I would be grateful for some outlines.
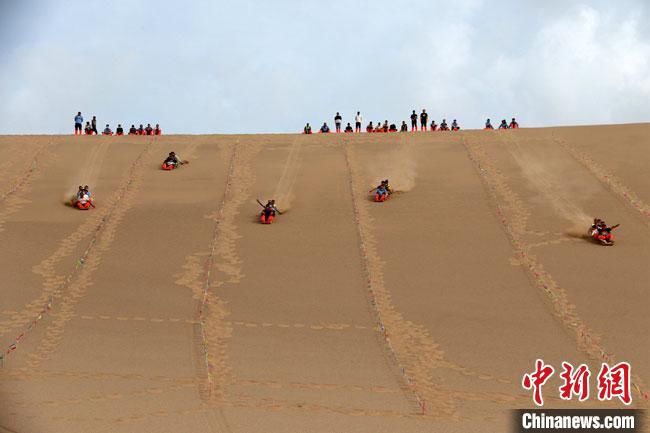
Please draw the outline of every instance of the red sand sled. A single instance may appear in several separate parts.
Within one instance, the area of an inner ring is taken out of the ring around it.
[[[85,202],[87,203],[82,203],[79,201],[75,201],[74,206],[79,209],[82,210],[88,210],[91,206],[91,202],[89,201]]]
[[[375,193],[374,200],[376,202],[383,202],[387,200],[391,194],[385,193],[382,195],[378,194],[380,193]]]
[[[614,238],[611,232],[607,233],[600,233],[597,231],[593,231],[595,232],[591,235],[593,239],[600,243],[601,245],[608,246],[614,245]]]
[[[176,168],[176,165],[174,164],[167,164],[164,162],[163,161],[161,168],[162,166],[162,169],[167,171],[172,170]]]
[[[263,224],[272,224],[275,218],[271,213],[268,217],[265,217],[264,212],[262,212],[262,213],[260,216],[260,222]]]

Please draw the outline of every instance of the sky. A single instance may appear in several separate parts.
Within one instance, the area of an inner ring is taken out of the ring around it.
[[[316,128],[339,112],[348,123],[359,110],[366,121],[400,123],[414,110],[426,109],[430,119],[457,119],[462,128],[480,128],[488,117],[494,123],[515,116],[522,127],[650,121],[650,2],[643,0],[540,1],[334,0],[219,0],[189,1],[0,0],[0,134],[70,134],[78,110],[88,120],[95,114],[100,125],[160,124],[165,133],[268,133],[301,131],[306,121]]]

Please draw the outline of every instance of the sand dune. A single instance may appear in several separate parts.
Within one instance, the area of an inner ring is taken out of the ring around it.
[[[539,357],[559,368],[561,362],[587,363],[597,372],[601,362],[630,361],[633,369],[633,407],[647,408],[650,379],[649,295],[650,231],[650,124],[449,133],[120,137],[0,137],[0,147],[8,157],[0,166],[0,348],[4,352],[0,378],[0,431],[31,432],[491,432],[509,429],[509,409],[533,407],[530,394],[521,388],[521,378]],[[582,235],[595,215],[621,225],[614,248],[600,247]],[[80,183],[91,185],[98,208],[83,213],[64,204]],[[258,224],[258,199],[274,198],[287,213],[270,226]],[[371,202],[368,190],[387,177],[399,193],[382,205]],[[171,149],[192,163],[172,172],[160,171],[160,161]],[[546,385],[548,407],[576,407],[556,397],[557,376]],[[615,402],[604,404],[592,398],[584,407],[623,407]]]

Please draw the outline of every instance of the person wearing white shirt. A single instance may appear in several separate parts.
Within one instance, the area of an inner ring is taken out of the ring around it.
[[[362,116],[361,116],[359,111],[358,111],[355,117],[355,132],[361,132],[361,127],[363,120]]]

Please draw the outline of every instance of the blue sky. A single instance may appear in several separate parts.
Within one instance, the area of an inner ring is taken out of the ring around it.
[[[166,133],[247,133],[300,131],[306,121],[316,127],[339,111],[348,122],[359,109],[367,120],[406,121],[411,110],[425,108],[435,120],[456,118],[467,128],[480,128],[487,116],[495,121],[516,116],[523,126],[635,122],[650,121],[650,4],[643,0],[573,2],[569,1],[404,1],[316,0],[112,1],[26,1],[0,0],[0,133],[70,133],[77,110],[87,118],[96,114],[100,124],[160,123]]]

